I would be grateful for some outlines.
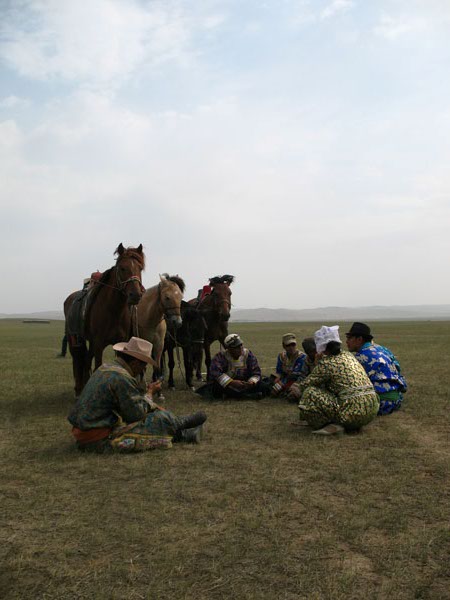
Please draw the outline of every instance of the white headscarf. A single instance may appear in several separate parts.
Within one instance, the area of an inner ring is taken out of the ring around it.
[[[331,341],[335,341],[341,343],[339,335],[339,325],[329,327],[323,326],[318,330],[316,331],[314,336],[317,352],[320,353],[324,352],[328,343]]]

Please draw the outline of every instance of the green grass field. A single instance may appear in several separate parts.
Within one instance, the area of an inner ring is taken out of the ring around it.
[[[296,407],[281,400],[265,399],[259,402],[206,402],[184,389],[177,370],[178,391],[166,393],[165,406],[180,415],[202,408],[209,413],[205,438],[201,446],[177,445],[169,451],[160,450],[136,455],[89,455],[76,452],[66,418],[74,397],[70,358],[57,359],[64,323],[34,324],[0,320],[1,384],[1,439],[0,594],[1,598],[198,599],[426,599],[450,598],[450,507],[449,468],[450,322],[371,323],[377,341],[390,347],[398,356],[410,387],[401,412],[375,420],[360,435],[315,439],[308,430],[296,428],[290,423],[298,418]],[[266,375],[273,369],[282,334],[290,330],[304,338],[322,324],[308,323],[231,325],[256,354]]]

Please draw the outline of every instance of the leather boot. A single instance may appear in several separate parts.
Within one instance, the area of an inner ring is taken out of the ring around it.
[[[207,420],[207,414],[203,411],[199,411],[190,415],[184,416],[179,417],[179,423],[178,430],[184,430],[188,429],[195,428],[201,425]]]
[[[186,443],[199,444],[201,440],[202,436],[203,426],[199,425],[198,427],[186,429],[181,431],[181,441]]]

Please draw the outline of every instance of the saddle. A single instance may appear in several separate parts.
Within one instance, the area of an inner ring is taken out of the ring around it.
[[[66,321],[66,334],[71,337],[73,346],[78,346],[82,345],[85,338],[85,329],[86,317],[91,304],[92,296],[92,289],[84,289],[76,293],[73,302],[69,310]]]
[[[196,301],[196,308],[201,304],[204,299],[212,293],[212,286],[210,285],[204,285],[203,288],[198,291],[198,295]]]

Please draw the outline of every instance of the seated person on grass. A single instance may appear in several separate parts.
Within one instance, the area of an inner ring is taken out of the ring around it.
[[[261,370],[255,356],[249,349],[245,348],[241,339],[238,334],[229,334],[224,341],[225,350],[218,353],[212,359],[210,370],[211,381],[197,389],[197,393],[205,397],[221,398],[250,399],[256,400],[263,397],[263,388],[261,380]]]
[[[305,373],[305,363],[308,356],[298,349],[295,335],[290,332],[282,336],[282,341],[283,351],[278,355],[276,369],[276,373],[271,392],[271,396],[284,396],[288,393],[290,388],[293,383],[305,377],[307,373]]]
[[[338,326],[328,327],[324,326],[315,333],[315,340],[318,353],[318,361],[310,375],[302,381],[292,385],[290,394],[295,395],[299,400],[300,417],[316,430],[312,433],[320,435],[329,435],[352,431],[357,431],[376,417],[379,406],[379,401],[372,384],[361,364],[348,352],[341,350],[341,342],[338,331]]]
[[[375,389],[380,401],[379,415],[385,415],[400,409],[404,394],[407,390],[406,379],[402,376],[400,365],[396,357],[388,348],[374,343],[369,326],[363,323],[355,322],[346,334],[348,348],[364,368]]]
[[[141,388],[137,378],[143,375],[148,364],[156,365],[151,357],[152,343],[133,336],[129,341],[115,344],[116,358],[113,363],[105,363],[93,373],[76,402],[68,418],[73,427],[72,432],[76,440],[78,449],[86,451],[103,452],[113,450],[140,451],[158,448],[171,448],[172,442],[181,441],[199,443],[202,425],[206,420],[206,414],[202,411],[181,418],[157,405],[152,401],[152,394],[160,389],[161,382],[149,384],[146,394]]]

